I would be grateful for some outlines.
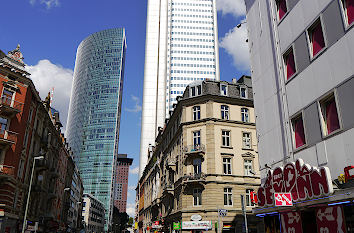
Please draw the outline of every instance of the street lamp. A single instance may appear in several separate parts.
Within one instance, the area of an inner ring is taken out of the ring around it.
[[[31,176],[30,181],[28,194],[27,199],[25,212],[24,217],[22,229],[22,233],[26,232],[25,231],[26,223],[27,214],[28,210],[29,202],[31,191],[32,183],[34,172],[34,171],[36,160],[43,160],[44,158],[44,156],[36,156],[38,157],[34,157],[34,160],[32,168]]]

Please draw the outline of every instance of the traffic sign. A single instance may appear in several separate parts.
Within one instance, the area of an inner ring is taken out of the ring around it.
[[[218,209],[219,216],[221,217],[225,217],[226,216],[228,211],[225,209]]]
[[[276,206],[293,206],[292,200],[292,196],[291,193],[274,193],[275,205]]]

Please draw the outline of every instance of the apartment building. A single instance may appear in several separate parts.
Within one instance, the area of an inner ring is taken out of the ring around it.
[[[205,81],[195,82],[189,85],[184,92],[183,97],[179,98],[174,111],[166,122],[164,128],[160,128],[156,141],[156,146],[150,148],[149,159],[138,185],[139,198],[138,219],[139,232],[148,232],[161,231],[165,232],[180,231],[198,232],[205,231],[218,232],[216,231],[234,232],[238,229],[242,229],[244,221],[241,204],[241,195],[244,196],[249,232],[258,232],[259,224],[252,214],[252,209],[254,205],[251,200],[251,193],[257,189],[260,183],[260,178],[258,160],[256,130],[251,81],[251,77],[243,76],[237,81],[235,80],[231,83],[221,81]],[[227,210],[226,216],[221,219],[218,226],[218,208]]]
[[[255,104],[262,186],[258,192],[259,208],[254,211],[265,219],[267,229],[276,232],[282,226],[281,232],[354,232],[354,178],[354,140],[354,113],[353,109],[354,91],[354,29],[354,0],[348,0],[245,0],[247,12],[247,23],[249,34],[249,43],[251,55],[251,67]],[[292,207],[277,207],[274,194],[280,192],[291,193]],[[333,217],[323,218],[323,213]],[[292,221],[293,216],[301,221]]]
[[[104,223],[105,225],[104,213],[105,211],[104,204],[101,202],[96,198],[90,194],[84,193],[83,196],[83,201],[82,216],[83,220],[85,223],[85,228],[86,232],[91,233],[95,232],[96,233],[103,233],[104,231]]]

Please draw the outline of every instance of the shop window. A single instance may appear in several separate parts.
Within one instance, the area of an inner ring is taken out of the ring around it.
[[[314,57],[325,48],[325,41],[322,26],[321,21],[319,18],[308,30],[308,36],[310,44],[310,51],[311,57]]]
[[[277,13],[278,19],[279,20],[280,20],[284,17],[287,12],[287,7],[286,0],[276,0]]]
[[[228,120],[229,118],[229,107],[226,105],[221,105],[221,118],[224,119]]]
[[[296,69],[294,55],[293,49],[292,47],[284,54],[283,58],[284,60],[285,72],[287,80],[294,76],[296,72]]]
[[[353,24],[354,20],[354,0],[341,0],[342,9],[344,13],[345,21],[347,22],[345,22],[347,26],[351,26]]]
[[[325,99],[320,102],[321,112],[322,118],[321,116],[322,122],[322,127],[325,135],[329,135],[336,131],[340,129],[340,126],[338,112],[335,97],[333,93],[332,95]]]
[[[294,141],[295,147],[296,148],[298,148],[306,144],[306,140],[305,135],[303,121],[302,115],[301,115],[299,116],[298,116],[292,120],[293,134]]]

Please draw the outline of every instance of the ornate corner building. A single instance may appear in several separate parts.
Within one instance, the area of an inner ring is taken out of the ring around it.
[[[150,148],[148,163],[138,183],[137,194],[139,204],[137,217],[139,232],[152,232],[156,230],[167,232],[174,230],[187,230],[195,232],[207,230],[216,233],[218,228],[231,230],[231,232],[242,228],[244,218],[241,205],[241,194],[245,197],[245,207],[249,223],[249,232],[258,232],[259,224],[252,214],[253,203],[251,199],[251,192],[256,190],[260,183],[255,118],[251,77],[243,76],[238,81],[234,80],[230,83],[221,81],[202,81],[193,83],[187,86],[182,97],[178,99],[178,103],[174,107],[174,111],[166,121],[164,128],[159,128],[159,133],[156,139],[156,146]],[[227,215],[218,221],[218,209],[226,209]]]

